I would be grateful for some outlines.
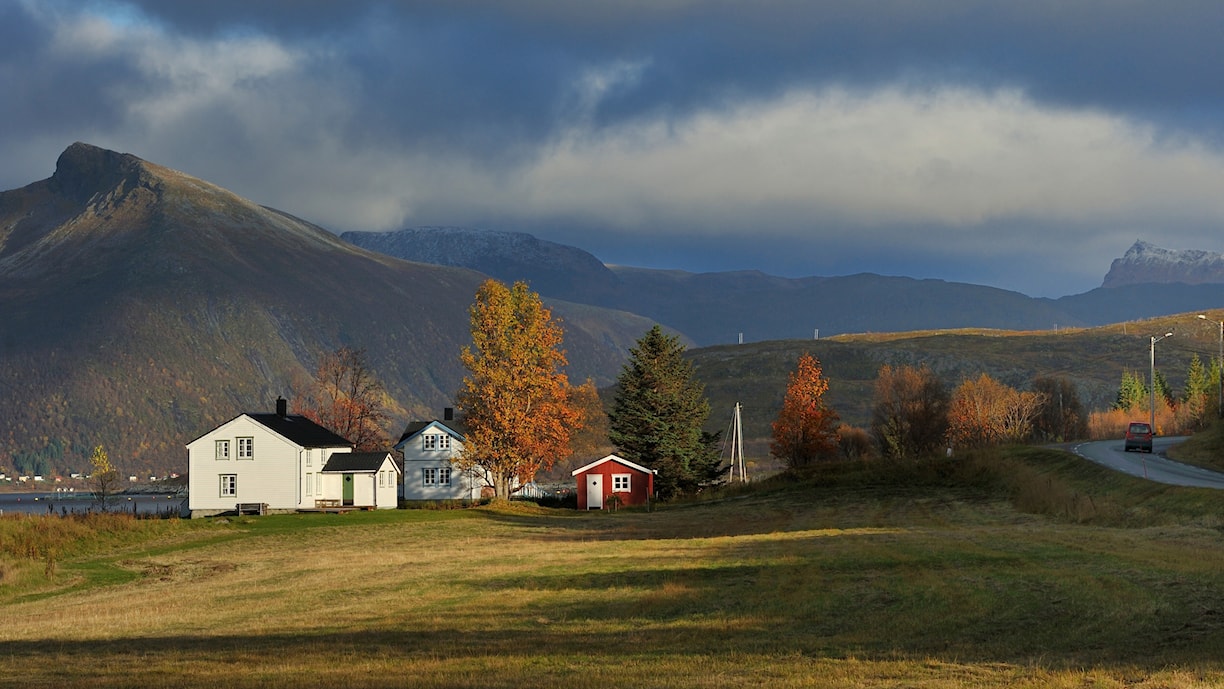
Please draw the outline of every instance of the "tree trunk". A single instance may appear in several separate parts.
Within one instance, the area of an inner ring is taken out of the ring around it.
[[[495,497],[499,499],[509,500],[511,493],[511,474],[499,472],[495,472],[493,478]]]

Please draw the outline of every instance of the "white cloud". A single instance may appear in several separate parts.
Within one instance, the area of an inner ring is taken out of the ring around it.
[[[865,94],[838,89],[794,92],[772,102],[750,103],[723,111],[706,111],[681,121],[656,120],[632,122],[606,130],[570,130],[541,155],[502,196],[508,214],[595,218],[608,224],[654,231],[666,226],[700,227],[727,233],[749,225],[785,232],[832,221],[863,228],[928,225],[969,228],[1018,219],[1056,223],[1224,219],[1224,199],[1217,191],[1224,182],[1224,155],[1193,138],[1171,142],[1157,137],[1152,126],[1099,111],[1047,109],[1014,91],[984,92],[948,87],[930,91],[889,88]]]

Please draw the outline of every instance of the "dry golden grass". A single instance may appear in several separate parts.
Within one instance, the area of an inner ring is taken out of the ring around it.
[[[1027,514],[979,489],[939,487],[940,480],[970,485],[962,476],[880,478],[888,473],[840,468],[811,478],[800,488],[775,485],[652,513],[588,514],[520,508],[269,517],[177,525],[177,548],[161,534],[64,562],[53,581],[17,589],[0,585],[0,686],[183,687],[447,687],[596,686],[685,687],[1182,687],[1223,686],[1224,613],[1224,541],[1217,530],[1186,523],[1131,529],[1081,525]],[[119,568],[132,579],[105,578],[107,568]],[[65,587],[66,580],[119,582]]]

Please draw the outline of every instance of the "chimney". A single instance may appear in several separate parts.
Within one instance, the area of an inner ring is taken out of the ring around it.
[[[276,415],[283,417],[287,416],[287,400],[279,395],[276,404]]]
[[[454,421],[454,411],[453,407],[444,407],[444,421]]]

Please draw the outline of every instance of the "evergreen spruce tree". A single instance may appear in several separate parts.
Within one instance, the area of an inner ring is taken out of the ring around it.
[[[1183,404],[1189,418],[1197,425],[1205,419],[1209,395],[1215,391],[1208,378],[1208,372],[1196,352],[1192,358],[1186,377],[1185,390],[1183,398]]]
[[[621,457],[658,471],[654,484],[661,498],[667,498],[692,489],[699,483],[716,476],[719,459],[714,443],[715,437],[701,432],[710,412],[703,385],[693,378],[692,363],[683,358],[684,347],[677,337],[666,335],[657,324],[630,349],[630,357],[618,379],[618,388],[612,411],[609,415],[609,437]]]
[[[1144,410],[1148,409],[1148,392],[1147,387],[1142,378],[1135,372],[1126,369],[1123,373],[1114,409],[1125,411]]]
[[[1220,361],[1213,357],[1206,375],[1209,391],[1207,397],[1207,405],[1205,413],[1208,418],[1224,418],[1221,412],[1219,404],[1221,393],[1221,372]]]
[[[1154,383],[1157,400],[1163,400],[1166,406],[1170,408],[1175,408],[1176,404],[1175,397],[1170,386],[1160,370],[1158,368],[1154,373]]]

